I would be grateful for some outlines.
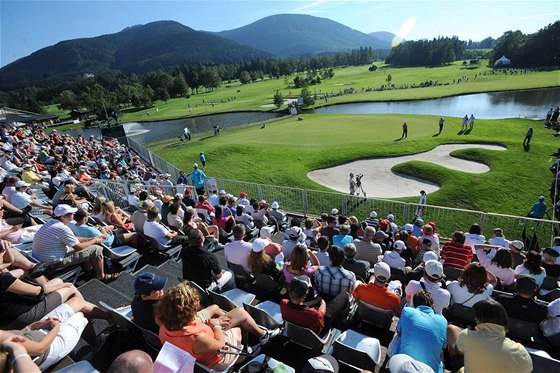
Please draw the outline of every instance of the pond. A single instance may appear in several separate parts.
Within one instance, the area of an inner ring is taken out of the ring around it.
[[[268,112],[236,112],[181,119],[149,122],[131,122],[123,124],[127,136],[141,144],[163,140],[168,138],[182,136],[184,127],[188,127],[192,134],[212,131],[214,125],[218,125],[221,129],[269,120],[282,116],[283,114]],[[90,129],[79,129],[67,131],[74,136],[80,134],[87,138],[91,135],[98,137],[102,136],[100,128],[92,128]]]
[[[472,114],[478,119],[529,118],[539,117],[544,118],[549,109],[560,105],[560,88],[554,88],[531,90],[485,93],[473,94],[426,100],[414,101],[355,103],[343,104],[315,109],[313,112],[317,114],[416,114],[433,115],[449,117],[461,117]]]

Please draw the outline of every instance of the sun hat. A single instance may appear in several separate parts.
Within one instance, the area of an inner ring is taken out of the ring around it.
[[[303,230],[299,227],[295,226],[290,228],[287,230],[288,235],[290,238],[291,239],[298,240],[302,231]]]
[[[427,275],[437,280],[443,278],[443,266],[439,261],[435,260],[430,260],[426,262],[425,261],[425,265],[424,269]]]
[[[262,252],[267,245],[268,244],[265,240],[261,238],[258,238],[254,240],[252,244],[252,251],[255,252]]]
[[[270,226],[263,226],[260,230],[260,237],[267,238],[271,238],[273,231],[274,233],[274,228]]]
[[[391,373],[434,373],[433,369],[425,363],[418,361],[414,359],[410,356],[405,354],[397,354],[390,358],[389,365],[389,369]]]
[[[270,207],[273,209],[278,209],[279,207],[279,206],[278,202],[274,201],[274,203],[273,201]]]
[[[66,204],[60,204],[55,208],[53,213],[55,217],[60,217],[70,213],[75,213],[77,210],[77,208],[74,208]]]
[[[385,282],[388,281],[391,276],[391,271],[390,267],[387,263],[383,262],[379,262],[374,265],[374,276],[381,281]]]
[[[144,272],[137,278],[134,283],[134,287],[135,295],[139,295],[153,291],[157,291],[163,289],[163,288],[167,282],[167,278],[162,276],[158,276],[151,272]]]

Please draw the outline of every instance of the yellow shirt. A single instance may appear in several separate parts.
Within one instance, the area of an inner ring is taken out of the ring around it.
[[[22,180],[27,183],[31,184],[35,184],[40,181],[42,180],[42,178],[38,176],[35,172],[31,171],[24,170],[22,173]]]
[[[483,323],[477,325],[475,330],[464,329],[459,335],[457,341],[457,347],[460,352],[464,354],[464,371],[468,373],[473,372],[531,372],[533,367],[531,358],[524,346],[505,337],[505,328],[499,325],[490,323]]]

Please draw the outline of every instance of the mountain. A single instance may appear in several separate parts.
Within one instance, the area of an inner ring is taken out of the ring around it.
[[[281,14],[267,17],[245,26],[236,29],[214,33],[220,36],[254,48],[262,50],[281,57],[329,53],[354,49],[367,46],[376,49],[390,49],[390,43],[358,31],[326,18],[321,18],[307,15],[291,14]]]
[[[95,37],[63,41],[51,46],[39,50],[0,69],[0,84],[13,83],[23,81],[34,81],[52,78],[77,77],[87,73],[98,74],[115,71],[127,73],[143,73],[180,64],[211,63],[233,63],[249,61],[253,59],[271,57],[268,53],[251,48],[209,33],[194,30],[175,21],[160,21],[142,25],[129,27],[117,33]]]
[[[389,44],[389,46],[390,46],[393,40],[396,35],[392,33],[383,31],[378,31],[380,32],[374,32],[367,34],[378,39],[384,42]]]

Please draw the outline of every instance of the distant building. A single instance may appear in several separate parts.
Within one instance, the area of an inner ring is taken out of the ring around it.
[[[503,67],[508,66],[511,64],[511,60],[509,59],[504,55],[501,58],[495,61],[494,65],[495,69],[497,67]]]
[[[0,127],[6,128],[9,127],[19,127],[28,124],[36,123],[37,124],[45,124],[49,125],[59,121],[59,116],[51,114],[39,114],[7,107],[2,107],[0,110]]]
[[[70,115],[73,120],[77,120],[81,121],[89,119],[89,117],[90,111],[86,109],[82,108],[73,108],[70,113]]]

